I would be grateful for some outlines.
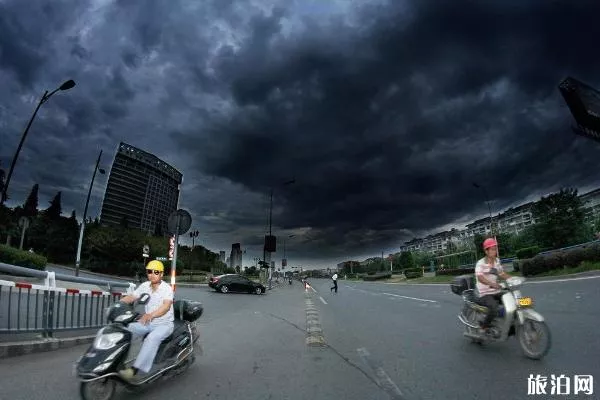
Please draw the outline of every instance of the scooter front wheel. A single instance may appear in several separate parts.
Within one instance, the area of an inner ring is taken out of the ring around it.
[[[108,379],[102,379],[89,382],[80,382],[80,395],[83,400],[110,400],[114,396],[116,389],[116,383],[114,379],[106,378]]]
[[[544,357],[549,351],[551,347],[551,336],[550,331],[545,322],[535,321],[527,318],[522,326],[519,326],[517,333],[518,340],[526,357],[538,360]]]

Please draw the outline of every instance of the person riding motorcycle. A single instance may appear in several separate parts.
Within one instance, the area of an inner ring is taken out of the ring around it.
[[[151,370],[154,360],[162,340],[168,337],[174,331],[174,314],[173,305],[174,293],[172,287],[167,283],[163,281],[164,267],[163,263],[154,259],[147,264],[146,269],[148,280],[138,286],[132,294],[123,297],[120,301],[130,305],[144,293],[148,293],[151,297],[145,306],[145,314],[136,322],[129,324],[127,329],[132,332],[134,338],[148,334],[132,367],[119,371],[122,378],[130,381],[140,371],[147,373]]]
[[[476,263],[475,272],[477,281],[476,285],[479,295],[477,302],[481,305],[487,307],[488,311],[484,320],[481,324],[481,328],[485,333],[489,330],[491,323],[497,314],[501,298],[501,287],[497,281],[498,277],[505,279],[512,277],[505,272],[498,257],[498,244],[495,238],[489,238],[484,240],[483,245],[483,249],[486,255]],[[497,275],[490,273],[492,268],[496,268]]]

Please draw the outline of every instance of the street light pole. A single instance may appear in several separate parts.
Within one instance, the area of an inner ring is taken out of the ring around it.
[[[83,218],[81,224],[76,257],[76,263],[75,276],[79,276],[80,263],[81,257],[82,245],[84,232],[86,221],[88,208],[92,190],[95,179],[96,173],[97,171],[104,175],[105,171],[99,167],[99,165],[103,151],[100,150],[94,170],[91,182],[89,188],[87,197],[84,209]]]
[[[47,89],[39,101],[23,133],[20,141],[16,151],[13,157],[9,171],[5,182],[2,189],[2,193],[0,193],[0,204],[4,204],[4,203],[8,197],[8,187],[19,155],[30,128],[41,106],[54,94],[58,91],[63,91],[71,89],[75,86],[75,82],[73,80],[69,80],[64,82],[60,87],[49,93]]]
[[[271,187],[270,196],[269,220],[269,236],[272,236],[272,217],[273,201],[274,187]],[[269,283],[269,290],[273,289],[272,288],[272,270],[271,265],[266,266],[266,245],[263,249],[263,263],[268,269],[269,273],[268,277]],[[295,183],[295,179],[282,183],[282,186],[286,186]]]
[[[488,194],[486,189],[485,186],[482,186],[476,183],[473,183],[473,186],[479,189],[482,189],[485,197],[488,208],[490,221],[490,229],[493,235],[494,232],[493,229],[493,223],[491,207]]]
[[[490,222],[490,227],[491,233],[497,243],[497,237],[493,227],[493,223],[491,207],[487,190],[486,190],[485,186],[482,186],[476,183],[472,183],[474,187],[482,189],[484,193],[488,207]],[[498,255],[497,253],[498,259],[500,256],[499,249],[499,245],[498,248]]]

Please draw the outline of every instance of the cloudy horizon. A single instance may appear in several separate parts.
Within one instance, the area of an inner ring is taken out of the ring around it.
[[[4,0],[0,2],[0,150],[1,168],[8,169],[23,130],[44,90],[52,90],[68,79],[75,79],[77,87],[54,95],[39,112],[21,152],[9,189],[9,207],[22,204],[34,183],[40,184],[40,209],[62,190],[63,212],[81,215],[98,151],[104,150],[101,166],[108,171],[120,140],[158,156],[184,174],[180,204],[193,215],[193,229],[201,232],[196,242],[218,253],[239,241],[246,250],[245,262],[262,255],[262,239],[268,227],[268,189],[274,185],[273,233],[280,238],[291,236],[286,247],[289,264],[315,267],[396,252],[402,242],[486,216],[488,210],[480,190],[472,186],[473,181],[486,186],[496,212],[568,186],[579,188],[581,193],[600,187],[596,171],[597,144],[571,133],[572,118],[556,86],[569,75],[600,89],[596,37],[600,37],[599,2],[479,1],[433,1],[337,0],[324,3],[316,0],[236,1],[151,0],[142,4],[116,0],[66,0],[61,2]],[[88,215],[98,216],[108,175],[97,177]],[[292,178],[294,185],[279,186]]]

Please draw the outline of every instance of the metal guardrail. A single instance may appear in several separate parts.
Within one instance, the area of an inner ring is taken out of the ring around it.
[[[538,255],[544,255],[551,254],[557,252],[583,247],[593,244],[599,244],[600,240],[593,240],[595,241],[591,241],[579,244],[561,248],[557,249],[550,250],[538,253]]]
[[[61,331],[99,328],[104,325],[104,310],[119,300],[124,293],[116,288],[125,288],[125,294],[129,293],[135,289],[135,284],[127,282],[89,278],[78,277],[47,271],[42,271],[6,264],[0,262],[0,272],[8,273],[20,277],[32,277],[45,279],[43,285],[12,281],[0,280],[0,334],[36,332],[41,332],[44,337],[52,337],[54,332]],[[56,280],[106,287],[107,290],[89,290],[77,288],[64,288],[56,286]]]

